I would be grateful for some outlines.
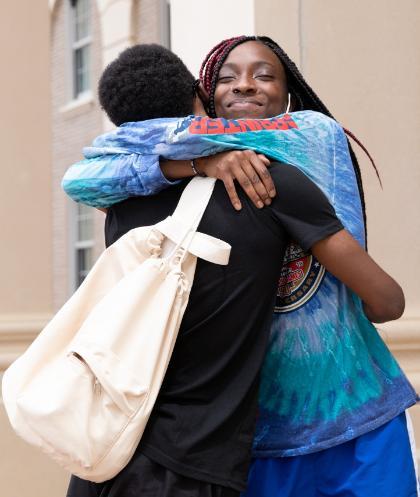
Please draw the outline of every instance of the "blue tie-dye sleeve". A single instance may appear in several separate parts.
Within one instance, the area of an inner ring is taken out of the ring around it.
[[[159,157],[171,160],[183,160],[212,155],[229,149],[249,149],[265,154],[272,159],[295,165],[311,178],[329,196],[335,182],[325,173],[326,169],[336,170],[337,156],[348,158],[347,143],[340,126],[332,119],[313,111],[303,111],[264,120],[239,120],[213,119],[190,116],[183,118],[162,118],[139,122],[128,123],[96,138],[91,146],[84,149],[85,160],[71,166],[64,177],[62,185],[67,194],[76,201],[97,207],[106,207],[129,197],[154,194],[175,183],[168,180],[163,176],[159,164]],[[341,133],[338,141],[333,133],[338,129]]]
[[[75,201],[94,207],[107,207],[133,196],[141,196],[154,194],[176,183],[165,178],[159,166],[159,156],[121,153],[114,153],[89,157],[74,164],[66,172],[62,181],[62,186],[65,192]]]
[[[178,133],[187,128],[192,118],[170,119],[156,119],[144,122],[134,123],[127,123],[115,129],[96,138],[90,147],[86,147],[83,152],[85,159],[71,166],[66,172],[62,181],[63,190],[74,200],[95,207],[108,207],[129,197],[155,194],[164,189],[180,181],[169,181],[163,174],[160,168],[159,157],[178,159],[192,158],[213,153],[213,148],[221,148],[209,146],[200,138],[194,143],[172,143],[167,134]]]
[[[66,172],[62,182],[63,189],[73,200],[95,207],[108,207],[129,197],[155,194],[180,181],[170,181],[162,173],[159,162],[160,157],[175,160],[181,160],[213,154],[230,147],[208,143],[203,137],[189,134],[188,129],[193,117],[156,119],[143,122],[125,124],[96,138],[90,147],[83,150],[85,159],[71,166]],[[176,138],[182,135],[181,139]]]

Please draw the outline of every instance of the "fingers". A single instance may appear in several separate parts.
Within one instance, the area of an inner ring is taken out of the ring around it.
[[[244,162],[242,168],[254,187],[261,200],[267,205],[270,205],[271,199],[275,197],[276,193],[275,186],[267,167],[271,162],[264,156],[253,154],[249,154],[248,157],[249,162]]]
[[[275,188],[270,175],[265,164],[266,161],[259,157],[253,151],[238,151],[226,157],[226,172],[222,175],[229,197],[237,210],[240,203],[233,180],[236,180],[253,203],[258,209],[271,204],[271,196],[275,196]]]
[[[272,180],[271,175],[267,168],[271,166],[271,161],[266,156],[261,154],[257,154],[258,158],[260,158],[264,166],[260,168],[259,175],[263,182],[269,194],[270,198],[274,198],[276,194],[276,191],[274,183]]]
[[[265,155],[261,154],[257,154],[257,158],[258,156],[268,168],[271,164],[270,158],[269,160]]]
[[[250,178],[244,168],[236,172],[236,179],[246,194],[257,208],[263,208],[265,202],[268,198],[266,191],[262,192],[260,187],[262,184],[257,178],[255,174]],[[244,165],[242,167],[246,168]]]
[[[254,151],[238,151],[232,158],[237,160],[236,168],[232,170],[235,178],[256,207],[261,208],[265,205],[271,205],[271,198],[275,196],[275,187],[267,168],[269,161],[266,157],[260,154],[258,156]]]
[[[241,210],[242,206],[235,187],[233,178],[231,177],[226,177],[223,181],[227,192],[231,202],[233,206],[236,210]]]
[[[217,178],[223,181],[230,199],[235,209],[239,210],[242,206],[236,190],[236,186],[234,182],[236,180],[256,207],[261,208],[265,205],[270,205],[272,199],[276,194],[275,186],[267,168],[271,163],[263,154],[257,154],[253,151],[247,150],[235,150],[237,151],[223,152],[210,157],[200,159],[203,163],[199,166],[208,176]]]

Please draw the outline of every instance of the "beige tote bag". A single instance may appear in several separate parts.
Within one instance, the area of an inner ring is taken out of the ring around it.
[[[193,281],[197,257],[218,264],[228,264],[230,246],[222,241],[196,231],[213,189],[215,180],[208,178],[194,178],[186,187],[173,215],[153,226],[134,229],[123,236],[102,254],[83,283],[29,347],[5,372],[2,386],[3,400],[11,423],[16,432],[28,442],[40,448],[68,471],[84,479],[99,482],[112,478],[129,462],[139,442],[161,386],[172,352]]]

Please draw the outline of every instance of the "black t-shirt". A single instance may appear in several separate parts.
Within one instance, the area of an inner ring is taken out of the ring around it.
[[[289,241],[294,240],[304,249],[308,249],[316,242],[342,229],[333,209],[319,188],[294,166],[277,163],[270,169],[278,193],[270,206],[259,210],[240,192],[243,209],[238,212],[233,209],[222,182],[217,180],[213,194],[199,226],[198,230],[226,241],[232,248],[229,264],[223,267],[199,259],[189,301],[162,388],[138,449],[151,459],[175,472],[192,478],[241,490],[245,489],[256,415],[259,373],[265,354],[277,286],[285,250]],[[173,212],[186,183],[184,182],[154,196],[129,199],[109,209],[105,228],[107,246],[132,228],[156,223]]]

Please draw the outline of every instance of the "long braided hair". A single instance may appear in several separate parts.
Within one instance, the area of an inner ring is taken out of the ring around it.
[[[208,94],[209,98],[207,105],[207,112],[210,117],[216,117],[215,102],[214,97],[219,74],[221,68],[231,51],[239,45],[248,41],[258,41],[262,43],[272,50],[278,57],[285,71],[289,91],[292,97],[293,105],[293,110],[312,110],[317,111],[333,119],[334,118],[328,109],[305,80],[293,61],[289,57],[279,45],[270,38],[265,36],[242,36],[231,38],[222,41],[213,48],[206,56],[201,66],[199,73],[199,80]],[[363,186],[359,163],[348,139],[347,139],[351,158],[356,178],[362,207],[365,230],[365,235],[367,235],[366,228],[366,210]],[[376,170],[375,164],[363,145],[356,139],[356,141],[365,150],[372,162]],[[345,130],[348,134],[352,135]]]

